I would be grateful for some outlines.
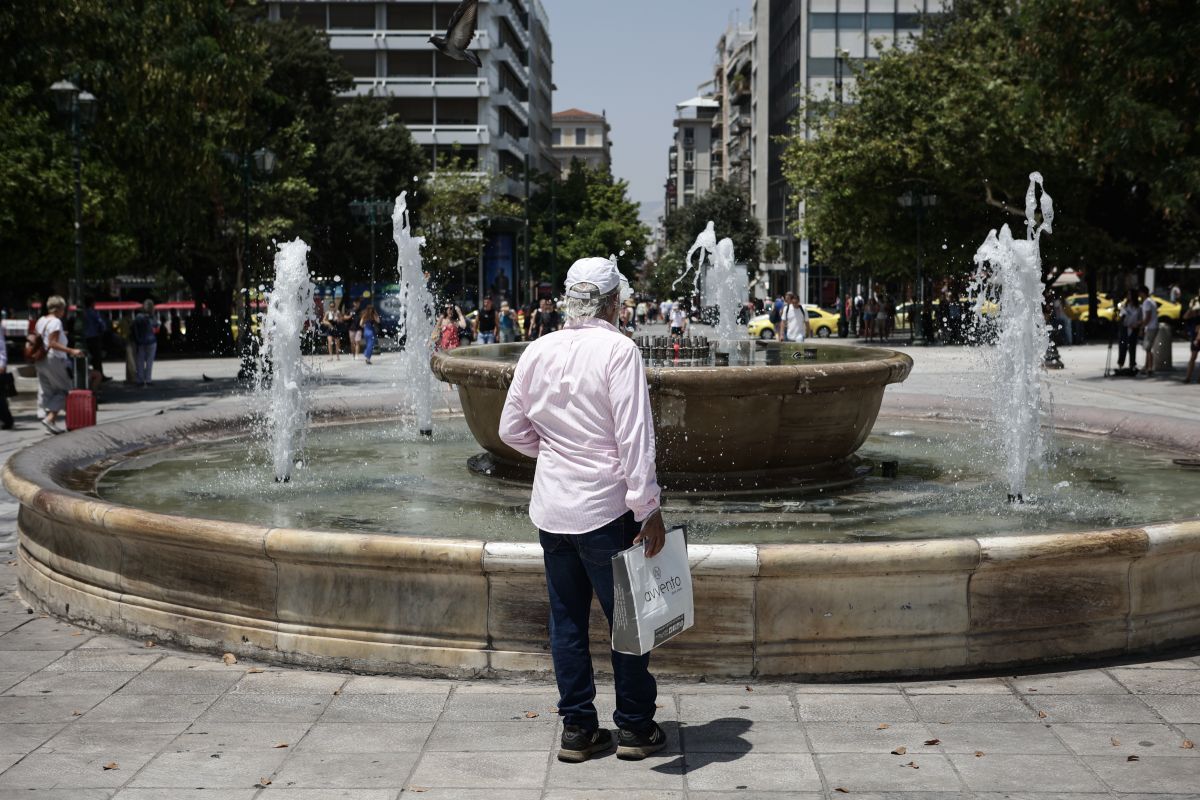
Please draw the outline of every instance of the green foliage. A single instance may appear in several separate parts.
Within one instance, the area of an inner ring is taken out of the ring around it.
[[[916,265],[917,216],[896,201],[904,192],[937,196],[939,202],[922,216],[926,263],[947,273],[964,271],[989,227],[1021,224],[1029,171],[1041,171],[1059,210],[1054,235],[1043,240],[1048,270],[1053,274],[1068,268],[1162,263],[1166,258],[1189,258],[1196,253],[1198,164],[1195,119],[1200,118],[1196,51],[1200,22],[1191,3],[1179,0],[1156,3],[1091,0],[965,0],[908,52],[893,50],[858,68],[855,103],[841,107],[811,99],[805,105],[811,136],[791,135],[785,155],[785,173],[807,212],[797,232],[819,243],[815,256],[834,269],[885,276],[910,276]]]
[[[452,275],[477,268],[487,230],[496,220],[517,217],[521,212],[520,206],[502,195],[496,184],[498,180],[475,171],[456,154],[441,161],[437,172],[421,185],[416,197],[415,234],[426,238],[422,253],[425,266],[431,273],[438,285],[448,285]]]
[[[688,294],[693,286],[690,278],[671,288],[685,268],[686,255],[698,235],[704,231],[709,221],[714,222],[717,239],[732,238],[734,245],[734,252],[739,263],[745,263],[748,270],[756,269],[760,261],[761,253],[762,229],[757,219],[751,214],[748,197],[736,186],[719,181],[709,191],[687,206],[676,209],[664,219],[667,247],[654,269],[648,273],[645,289],[659,297]]]
[[[631,278],[642,265],[650,231],[639,219],[640,205],[629,198],[627,181],[614,179],[610,171],[593,169],[575,159],[566,176],[539,175],[536,180],[536,190],[530,202],[530,258],[534,274],[541,280],[559,284],[572,263],[582,258],[615,256],[623,274]]]

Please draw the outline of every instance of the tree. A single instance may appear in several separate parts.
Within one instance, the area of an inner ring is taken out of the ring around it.
[[[923,227],[925,261],[934,270],[960,274],[970,268],[969,258],[990,227],[1022,222],[1029,172],[1041,171],[1059,209],[1054,236],[1042,240],[1049,278],[1068,268],[1154,264],[1195,253],[1196,198],[1185,187],[1197,185],[1195,120],[1198,116],[1195,47],[1199,21],[1188,3],[1106,3],[1099,0],[966,0],[929,29],[910,51],[892,50],[858,68],[856,102],[842,107],[810,97],[800,112],[810,128],[788,137],[784,171],[807,212],[796,232],[815,241],[822,259],[835,269],[905,277],[915,272],[918,223]],[[920,223],[896,201],[907,190],[940,198]]]
[[[667,248],[652,273],[648,275],[647,290],[658,296],[666,296],[689,293],[692,287],[691,278],[676,284],[679,275],[684,271],[686,254],[699,234],[704,231],[709,221],[714,222],[717,239],[729,238],[733,239],[735,255],[739,263],[745,263],[748,269],[756,269],[760,260],[762,232],[761,226],[750,210],[748,197],[736,186],[718,180],[710,190],[690,204],[675,209],[664,220]]]
[[[500,194],[496,179],[479,173],[467,165],[457,153],[442,160],[437,172],[421,185],[416,195],[415,234],[426,238],[422,251],[424,266],[430,271],[438,285],[445,286],[458,282],[464,289],[468,282],[465,276],[477,268],[486,233],[494,219],[515,218],[522,213],[520,206]]]
[[[628,197],[628,181],[614,179],[609,169],[592,169],[576,159],[565,177],[554,175],[538,175],[536,181],[537,190],[530,202],[531,232],[530,256],[533,272],[542,280],[557,282],[563,278],[570,264],[581,258],[615,256],[623,274],[631,278],[642,265],[650,231],[639,219],[640,206]]]

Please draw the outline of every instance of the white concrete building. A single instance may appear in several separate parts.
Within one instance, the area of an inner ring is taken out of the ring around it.
[[[503,192],[515,198],[523,197],[525,160],[528,155],[531,170],[549,171],[557,167],[551,149],[552,59],[548,17],[539,0],[480,0],[476,39],[470,47],[480,55],[483,69],[440,55],[427,40],[432,33],[444,33],[457,2],[416,2],[412,0],[341,0],[337,2],[294,1],[269,3],[270,20],[291,19],[327,32],[331,50],[339,56],[356,81],[349,94],[382,98],[430,157],[431,167],[456,147],[462,157],[482,170],[503,175]]]
[[[714,122],[720,114],[720,103],[711,96],[698,96],[677,104],[674,141],[669,152],[669,171],[666,186],[664,214],[670,214],[675,208],[688,206],[698,197],[708,192],[714,180],[719,177],[720,164],[714,164],[714,152],[719,152],[719,137],[714,136]]]

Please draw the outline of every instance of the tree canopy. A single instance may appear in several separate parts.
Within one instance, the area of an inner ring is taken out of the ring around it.
[[[906,192],[939,198],[922,216],[925,261],[948,273],[968,270],[972,253],[991,227],[1022,222],[1029,172],[1041,171],[1059,210],[1054,235],[1043,240],[1047,270],[1149,267],[1196,256],[1200,214],[1200,142],[1195,121],[1200,117],[1200,17],[1189,0],[1147,2],[1096,0],[963,0],[907,50],[893,49],[855,67],[857,81],[852,103],[842,106],[810,97],[800,112],[809,125],[788,138],[784,171],[807,213],[796,231],[816,242],[816,257],[837,270],[906,277],[915,269],[918,220],[897,201]]]

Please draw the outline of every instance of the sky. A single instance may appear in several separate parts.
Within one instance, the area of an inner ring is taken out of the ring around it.
[[[553,46],[554,111],[576,108],[596,113],[606,112],[612,129],[614,176],[629,180],[631,198],[643,204],[643,219],[653,220],[661,213],[676,103],[696,96],[698,85],[712,78],[717,40],[735,17],[744,23],[749,20],[750,0],[542,0],[550,20],[550,33]]]

